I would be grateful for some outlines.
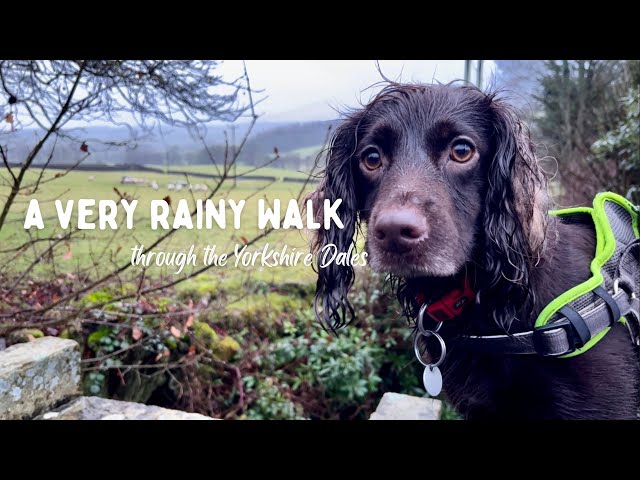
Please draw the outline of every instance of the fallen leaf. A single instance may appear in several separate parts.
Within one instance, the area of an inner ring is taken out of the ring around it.
[[[134,341],[137,341],[141,339],[143,335],[142,331],[139,328],[135,327],[132,330],[132,337]]]
[[[196,351],[196,347],[195,345],[191,345],[188,350],[188,356],[192,356],[195,355]]]
[[[181,330],[174,326],[173,325],[170,329],[171,334],[175,337],[178,338],[179,338],[183,335],[182,334]]]
[[[190,314],[186,321],[184,327],[186,328],[184,329],[189,329],[193,324],[194,320],[194,316]]]

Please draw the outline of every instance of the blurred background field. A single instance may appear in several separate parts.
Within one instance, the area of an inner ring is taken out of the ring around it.
[[[119,229],[88,230],[80,231],[62,252],[63,259],[55,265],[57,273],[66,273],[90,268],[94,259],[108,250],[108,259],[118,264],[129,261],[134,245],[151,245],[161,232],[150,228],[150,201],[169,197],[174,212],[178,200],[187,199],[190,209],[195,209],[195,199],[205,199],[212,189],[210,179],[143,171],[90,171],[72,171],[53,182],[43,183],[37,195],[46,229],[28,231],[23,228],[28,201],[17,202],[7,220],[7,228],[0,230],[0,244],[6,246],[21,245],[29,241],[29,234],[43,238],[56,237],[64,232],[60,227],[54,202],[46,199],[60,199],[65,208],[68,200],[75,200],[71,225],[77,224],[77,199],[87,199],[120,201],[120,195],[139,202],[134,215],[134,228],[130,230],[124,225],[125,211],[119,207],[117,219]],[[280,180],[284,175],[303,179],[308,176],[297,172],[267,167],[259,171],[262,176],[273,176],[279,180],[247,180],[240,177],[235,186],[231,180],[219,190],[214,200],[217,209],[219,199],[246,200],[239,231],[233,228],[233,215],[230,207],[226,208],[227,227],[223,230],[214,225],[212,230],[179,228],[157,251],[188,251],[192,244],[199,250],[208,245],[217,245],[216,253],[232,251],[235,244],[259,234],[258,223],[258,200],[262,198],[270,202],[280,198],[283,214],[289,200],[298,197],[302,184]],[[269,238],[270,245],[308,250],[308,240],[304,231],[289,229],[274,231]],[[278,268],[255,271],[257,276],[265,279],[270,275],[293,275],[297,278],[305,276],[305,272],[295,269],[295,273]],[[7,267],[18,272],[28,267],[33,259],[28,255],[18,255]],[[35,278],[44,278],[51,273],[52,263],[41,262],[32,269]],[[207,191],[194,191],[183,188],[177,191],[166,186],[181,182],[195,185],[207,185]],[[157,190],[145,185],[122,184],[121,179],[127,176],[158,184]],[[156,267],[148,269],[148,276],[170,275],[173,271]],[[215,172],[214,167],[201,165],[193,169],[211,175]],[[24,179],[34,184],[38,175],[30,171]],[[235,268],[218,267],[230,275],[238,273]],[[97,223],[97,203],[89,220]],[[51,170],[44,180],[54,178],[56,170]],[[1,196],[7,187],[3,185],[0,189]],[[314,272],[307,272],[310,281]],[[303,190],[308,192],[314,183]],[[169,216],[170,225],[173,218],[172,212]]]

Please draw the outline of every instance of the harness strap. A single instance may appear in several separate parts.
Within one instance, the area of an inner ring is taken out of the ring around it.
[[[571,353],[578,347],[584,339],[575,330],[574,326],[570,320],[563,316],[558,320],[533,330],[512,335],[478,336],[463,336],[452,339],[452,343],[464,345],[464,348],[475,352],[505,354],[539,354],[543,356],[559,356]],[[603,303],[594,308],[588,307],[577,312],[584,322],[592,338],[617,322],[620,318],[612,317],[612,313],[607,303]],[[640,317],[640,299],[631,297],[625,290],[621,289],[611,297],[619,308],[622,316],[634,316],[634,319],[626,318],[626,322],[637,321]]]
[[[622,314],[621,315],[620,309],[615,301],[611,295],[601,286],[597,286],[593,291],[597,295],[603,300],[605,301],[609,308],[612,318],[617,319],[621,318]]]
[[[560,305],[549,304],[540,315],[533,330],[512,335],[479,336],[467,335],[451,339],[456,343],[463,343],[466,349],[478,352],[508,354],[539,354],[543,356],[562,356],[583,353],[600,339],[606,330],[624,317],[624,322],[628,328],[634,343],[640,345],[640,242],[637,227],[637,209],[623,198],[613,194],[599,194],[594,201],[594,209],[588,210],[593,218],[597,236],[596,256],[591,265],[592,273],[598,271],[600,282],[584,291],[582,284],[573,288],[579,292],[582,287],[583,292]],[[585,213],[581,210],[574,213]]]
[[[591,333],[583,317],[574,309],[570,305],[566,305],[559,310],[560,314],[564,315],[573,328],[573,332],[577,333],[579,340],[579,346],[584,346],[591,338]],[[578,344],[578,339],[573,338],[573,343]]]

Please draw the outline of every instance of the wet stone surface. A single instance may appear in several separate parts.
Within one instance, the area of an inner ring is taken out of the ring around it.
[[[439,420],[442,412],[442,403],[438,400],[430,398],[421,398],[408,395],[393,393],[385,393],[382,398],[375,412],[370,416],[370,420]]]
[[[30,342],[17,344],[0,351],[0,419],[25,419],[47,410],[79,394],[80,376],[80,357],[77,343],[71,340],[48,337],[43,337]]]

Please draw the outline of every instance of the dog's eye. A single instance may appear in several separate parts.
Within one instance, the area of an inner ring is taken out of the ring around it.
[[[372,148],[365,151],[362,156],[362,162],[365,168],[371,171],[378,169],[382,166],[382,160],[379,152],[376,149]]]
[[[469,142],[465,141],[459,141],[454,143],[451,149],[450,158],[455,161],[463,163],[469,161],[473,156],[475,152],[475,148]]]

